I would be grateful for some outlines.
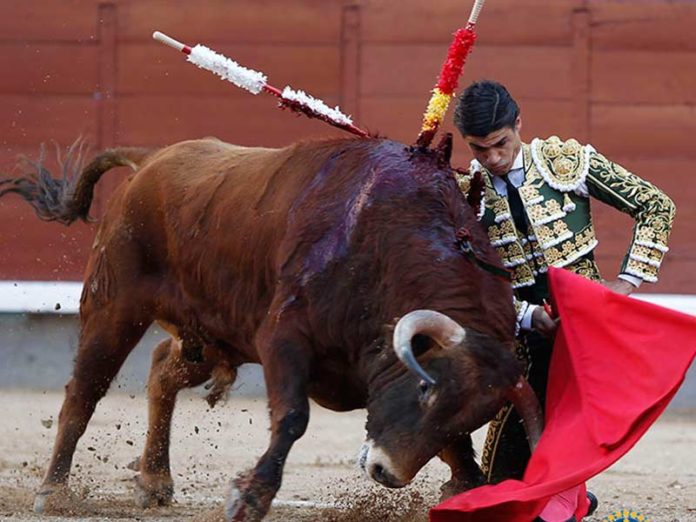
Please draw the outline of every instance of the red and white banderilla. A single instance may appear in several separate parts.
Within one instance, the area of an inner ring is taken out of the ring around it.
[[[156,30],[153,34],[154,39],[187,55],[187,60],[201,68],[208,70],[220,77],[253,94],[258,94],[263,91],[276,96],[280,101],[280,108],[288,108],[294,112],[303,114],[312,118],[317,118],[337,127],[362,137],[367,137],[368,133],[354,125],[350,117],[341,112],[339,108],[330,108],[324,102],[309,95],[302,91],[296,91],[287,86],[281,91],[267,83],[267,77],[262,73],[242,66],[233,60],[222,55],[202,45],[191,47],[176,40]]]

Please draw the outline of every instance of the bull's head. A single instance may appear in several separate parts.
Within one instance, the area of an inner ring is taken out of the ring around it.
[[[508,400],[512,400],[525,422],[531,444],[535,444],[541,432],[541,416],[536,398],[521,374],[520,365],[508,348],[498,341],[473,330],[466,330],[446,315],[428,310],[417,310],[402,317],[394,329],[393,346],[399,360],[410,370],[393,376],[368,403],[367,440],[361,451],[360,464],[369,477],[388,487],[404,487],[427,462],[443,450],[489,421]]]

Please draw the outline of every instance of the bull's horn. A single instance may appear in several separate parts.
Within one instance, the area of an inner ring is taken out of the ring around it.
[[[456,322],[446,315],[432,310],[416,310],[405,315],[399,320],[394,330],[393,345],[395,352],[400,361],[411,371],[430,384],[435,384],[435,380],[419,365],[413,353],[411,341],[416,334],[428,335],[444,348],[450,348],[463,342],[466,335],[465,329]]]
[[[509,398],[523,421],[531,452],[533,452],[537,445],[541,436],[543,429],[543,414],[538,400],[536,395],[527,381],[524,377],[520,377],[517,383],[512,388],[509,394]]]

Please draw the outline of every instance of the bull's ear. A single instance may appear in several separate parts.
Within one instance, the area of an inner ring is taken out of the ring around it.
[[[442,161],[449,166],[451,158],[453,147],[453,137],[452,133],[448,132],[443,135],[438,144],[435,150],[439,157],[441,161]]]
[[[474,210],[477,215],[480,213],[480,207],[482,203],[483,196],[485,185],[481,172],[476,171],[471,175],[470,180],[469,189],[466,195],[467,202]]]

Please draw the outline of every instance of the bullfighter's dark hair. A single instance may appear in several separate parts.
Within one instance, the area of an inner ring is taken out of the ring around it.
[[[519,115],[519,107],[514,99],[503,85],[495,81],[483,80],[472,84],[463,91],[458,100],[454,117],[454,123],[463,136],[471,136],[482,137],[506,127],[514,127],[516,119]]]

